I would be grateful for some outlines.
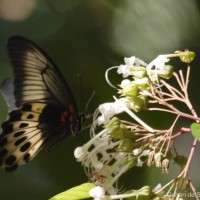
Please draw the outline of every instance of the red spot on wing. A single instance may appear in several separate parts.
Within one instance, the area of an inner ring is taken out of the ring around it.
[[[60,120],[62,125],[65,125],[66,123],[66,118],[68,117],[68,113],[69,112],[65,111],[61,114],[61,116]]]
[[[69,110],[67,111],[62,112],[60,119],[61,124],[64,125],[68,122],[67,121],[71,123],[74,121],[74,109],[72,105],[70,103],[69,108]]]

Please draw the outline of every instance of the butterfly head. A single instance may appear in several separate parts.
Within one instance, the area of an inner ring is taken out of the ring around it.
[[[80,133],[84,127],[87,117],[86,116],[84,113],[82,113],[78,115],[77,119],[72,128],[72,135],[76,135]]]

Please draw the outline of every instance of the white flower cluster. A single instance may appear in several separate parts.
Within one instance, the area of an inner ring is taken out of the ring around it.
[[[169,60],[163,56],[159,57],[153,61],[148,65],[143,61],[133,56],[129,58],[125,58],[125,64],[117,67],[112,67],[118,69],[117,72],[125,78],[129,76],[135,77],[133,82],[128,79],[123,80],[120,85],[121,89],[126,88],[123,93],[128,95],[118,99],[114,97],[115,101],[107,103],[101,104],[98,109],[98,114],[95,115],[98,116],[94,119],[93,126],[91,129],[91,140],[87,143],[81,147],[77,147],[74,153],[77,161],[81,162],[85,169],[88,176],[97,186],[101,186],[104,190],[98,188],[100,195],[99,195],[93,191],[91,191],[92,196],[99,200],[103,200],[104,192],[105,190],[107,194],[115,194],[119,191],[114,186],[120,176],[133,166],[142,166],[143,162],[141,158],[143,156],[147,156],[150,150],[144,150],[140,148],[136,148],[131,152],[116,151],[121,141],[112,139],[110,135],[113,129],[106,127],[114,116],[121,113],[126,112],[130,116],[149,132],[153,132],[154,130],[141,120],[135,113],[136,103],[143,101],[145,97],[141,96],[137,87],[142,88],[148,87],[149,83],[148,75],[151,76],[151,70],[155,67],[157,71],[163,70],[165,63]],[[96,134],[97,126],[104,126],[103,130]],[[130,101],[130,96],[134,93],[133,97],[134,101]],[[112,86],[108,80],[106,81]],[[129,141],[128,139],[124,141]]]
[[[88,176],[96,185],[101,186],[110,194],[116,194],[117,192],[116,188],[113,186],[120,176],[125,172],[131,167],[132,161],[127,153],[118,152],[112,151],[119,145],[119,141],[114,141],[110,140],[109,135],[110,131],[107,129],[105,129],[96,135],[87,143],[84,146],[76,148],[74,154],[77,160],[83,164],[85,168],[86,172]]]

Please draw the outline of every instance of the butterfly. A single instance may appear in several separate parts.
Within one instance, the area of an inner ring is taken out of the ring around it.
[[[80,131],[84,122],[84,115],[78,114],[76,103],[69,87],[64,78],[53,61],[43,50],[30,40],[20,36],[14,36],[8,39],[7,46],[8,54],[11,60],[14,72],[14,78],[6,79],[2,84],[1,91],[8,105],[9,113],[7,121],[4,122],[1,127],[2,131],[0,135],[0,166],[7,171],[14,171],[19,166],[28,162],[34,158],[40,150],[44,149],[48,151],[50,150],[65,138]]]

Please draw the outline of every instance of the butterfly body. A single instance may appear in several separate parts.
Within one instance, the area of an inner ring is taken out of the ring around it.
[[[2,132],[0,136],[0,166],[9,171],[13,171],[19,166],[33,159],[41,149],[50,150],[68,136],[77,132],[81,127],[82,117],[78,114],[74,98],[66,82],[53,61],[48,56],[45,52],[32,42],[22,37],[14,36],[8,40],[8,52],[11,59],[14,71],[14,79],[9,79],[2,84],[2,91],[9,107],[10,112],[7,120],[2,125]]]

